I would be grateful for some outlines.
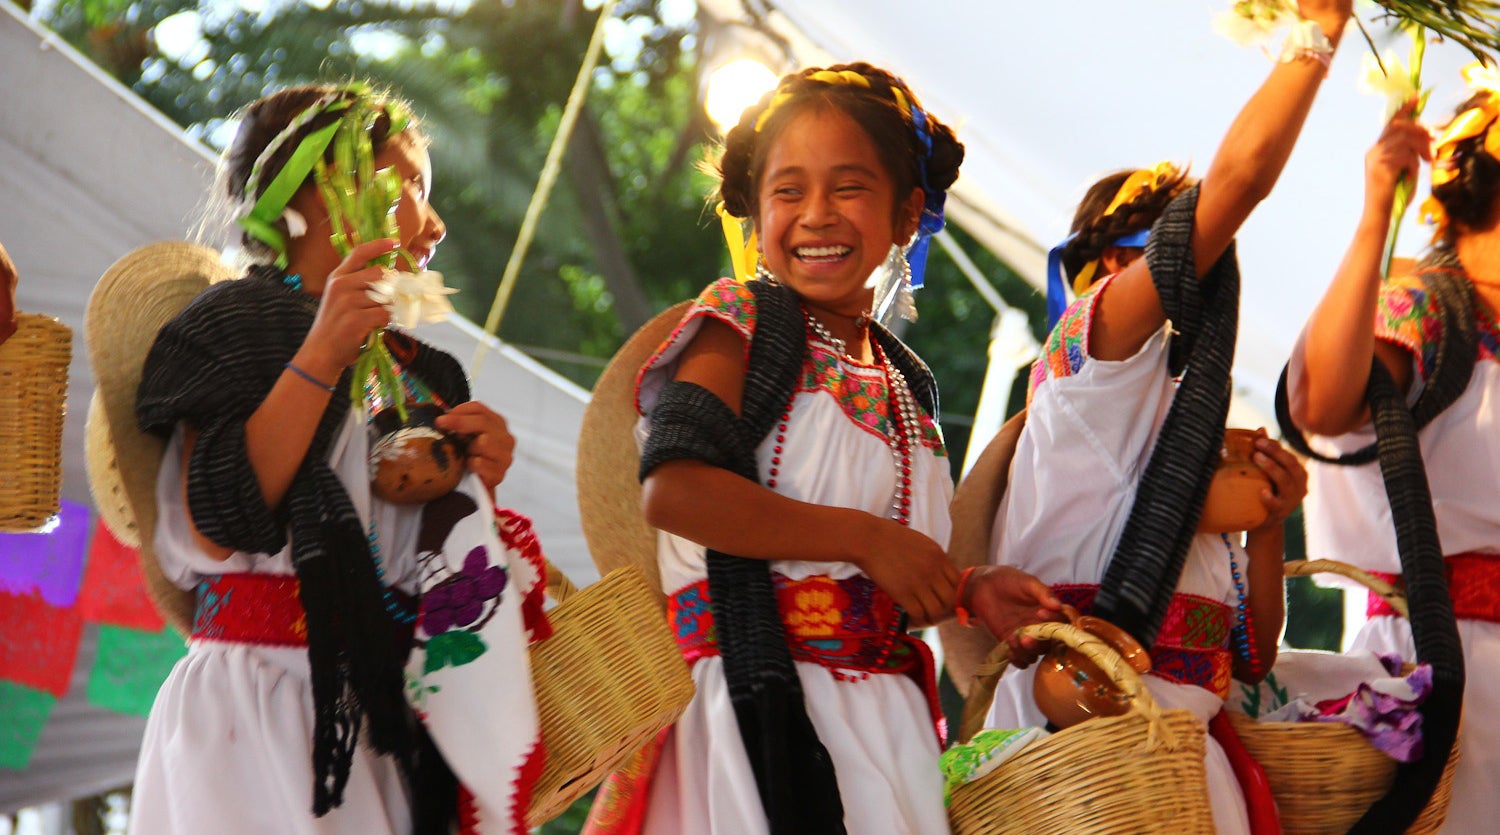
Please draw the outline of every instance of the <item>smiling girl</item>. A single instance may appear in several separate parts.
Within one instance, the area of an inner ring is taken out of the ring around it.
[[[917,235],[940,229],[944,194],[956,176],[964,152],[949,128],[925,112],[905,83],[876,67],[854,64],[790,74],[728,133],[718,167],[722,207],[730,217],[751,219],[758,239],[756,279],[722,279],[701,293],[667,343],[643,366],[638,385],[645,518],[663,533],[657,557],[678,642],[692,664],[698,696],[662,743],[650,782],[615,779],[595,807],[594,830],[672,833],[843,832],[948,832],[939,771],[938,711],[930,655],[905,629],[949,617],[961,575],[946,557],[952,478],[937,420],[936,388],[926,365],[872,318],[872,274]],[[975,579],[974,607],[1000,635],[1052,604],[1044,587],[1015,571],[996,571]]]

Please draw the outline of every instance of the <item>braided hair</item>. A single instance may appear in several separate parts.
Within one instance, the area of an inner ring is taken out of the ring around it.
[[[1500,129],[1500,125],[1493,124],[1477,135],[1457,142],[1447,163],[1454,167],[1455,175],[1450,181],[1432,187],[1432,198],[1438,202],[1449,220],[1457,222],[1458,228],[1452,222],[1441,225],[1434,245],[1438,250],[1449,249],[1464,230],[1486,227],[1495,220],[1500,207],[1500,161],[1485,148],[1488,131]],[[1455,116],[1482,105],[1490,93],[1475,94],[1456,109]]]
[[[370,132],[373,150],[378,155],[394,135],[408,136],[422,148],[430,142],[413,115],[399,131],[392,131],[391,110],[398,108],[409,115],[411,109],[406,102],[382,91],[371,91],[363,84],[338,85],[323,83],[287,87],[256,100],[237,113],[240,124],[234,138],[219,160],[216,190],[198,234],[202,239],[256,202],[308,136],[340,119],[344,112],[327,109],[300,126],[263,161],[259,160],[270,144],[309,108],[364,96],[378,103],[376,118]],[[270,246],[246,232],[240,235],[241,259],[251,264],[269,263],[278,255]],[[334,148],[330,145],[323,158],[332,164]]]
[[[1135,170],[1121,170],[1105,176],[1091,186],[1077,208],[1070,229],[1075,235],[1064,247],[1062,253],[1063,264],[1070,279],[1075,276],[1090,262],[1099,259],[1106,248],[1119,238],[1150,228],[1163,213],[1169,203],[1192,183],[1183,170],[1125,202],[1108,215],[1104,214],[1128,178],[1134,174]]]
[[[840,111],[855,121],[872,141],[899,197],[924,184],[933,193],[945,192],[956,179],[965,151],[950,127],[926,113],[926,128],[931,140],[930,154],[919,138],[903,104],[917,101],[909,87],[895,75],[866,63],[860,62],[809,69],[783,77],[775,90],[744,111],[738,123],[728,133],[717,158],[709,167],[719,180],[718,198],[732,217],[755,219],[758,215],[759,186],[768,150],[783,128],[798,115],[808,110],[829,109]],[[831,74],[861,76],[869,85],[824,81]]]

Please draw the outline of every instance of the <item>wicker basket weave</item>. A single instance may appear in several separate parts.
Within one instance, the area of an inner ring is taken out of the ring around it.
[[[61,447],[68,375],[72,344],[72,330],[52,317],[36,314],[19,314],[16,332],[0,346],[0,472],[0,532],[26,532],[38,529],[60,511]]]
[[[1022,632],[1042,640],[1063,640],[1097,663],[1131,699],[1131,711],[1121,716],[1094,718],[1058,732],[1020,751],[983,778],[955,788],[948,813],[955,835],[990,833],[1093,835],[1143,835],[1170,832],[1174,835],[1212,835],[1213,827],[1205,776],[1205,730],[1203,724],[1187,710],[1161,710],[1139,677],[1110,647],[1069,624],[1046,623],[1026,627]],[[1005,647],[1002,643],[975,675],[988,680],[970,692],[994,692],[988,681],[1003,672]],[[978,700],[971,696],[971,710]]]
[[[1226,711],[1246,749],[1264,768],[1277,805],[1283,831],[1289,835],[1333,835],[1345,832],[1391,787],[1396,773],[1396,762],[1370,745],[1363,735],[1346,725],[1334,723],[1256,721],[1236,711]],[[1336,573],[1361,583],[1385,599],[1398,613],[1406,613],[1405,598],[1388,583],[1353,566],[1331,560],[1287,562],[1284,570],[1287,576],[1307,576],[1319,573]],[[1439,829],[1446,818],[1459,751],[1455,746],[1432,798],[1422,813],[1407,831],[1408,835],[1426,835]]]
[[[534,828],[564,812],[576,799],[591,790],[682,714],[696,692],[687,665],[666,623],[663,610],[640,569],[633,566],[616,569],[581,592],[549,562],[547,591],[559,605],[550,614],[554,634],[531,649],[531,664],[542,734],[547,750],[546,768],[533,790],[527,818]]]

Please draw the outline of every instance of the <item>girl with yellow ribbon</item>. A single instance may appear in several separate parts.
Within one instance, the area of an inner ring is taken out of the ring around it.
[[[1233,240],[1243,222],[1278,181],[1326,74],[1325,61],[1339,42],[1351,12],[1351,0],[1301,0],[1300,11],[1329,43],[1277,63],[1231,124],[1201,182],[1193,183],[1171,163],[1110,175],[1091,187],[1074,216],[1073,237],[1055,251],[1053,313],[1058,317],[1032,373],[1028,410],[993,529],[990,562],[1027,571],[1052,586],[1060,598],[1127,631],[1151,651],[1153,670],[1146,682],[1159,704],[1190,711],[1215,731],[1205,746],[1205,772],[1214,826],[1220,834],[1278,831],[1269,794],[1249,804],[1239,778],[1252,764],[1232,756],[1234,741],[1217,730],[1233,677],[1257,681],[1274,661],[1282,620],[1282,523],[1305,494],[1305,474],[1293,455],[1258,431],[1249,456],[1266,480],[1251,502],[1253,531],[1199,526],[1220,457],[1229,402],[1239,283]],[[1026,670],[1001,677],[986,725],[1020,729],[1046,723],[1033,698],[1033,672]],[[1066,281],[1074,284],[1076,300],[1061,298]]]
[[[1366,394],[1386,377],[1394,400],[1410,406],[1435,532],[1436,574],[1444,575],[1461,645],[1462,724],[1457,729],[1457,762],[1444,833],[1491,831],[1500,815],[1500,724],[1490,720],[1500,708],[1500,493],[1500,207],[1500,73],[1475,63],[1463,71],[1472,94],[1434,139],[1406,107],[1393,118],[1365,158],[1366,199],[1357,231],[1338,270],[1304,328],[1285,377],[1290,418],[1303,431],[1321,436],[1313,446],[1322,454],[1346,454],[1370,442],[1374,425]],[[1308,551],[1406,580],[1412,618],[1403,618],[1372,602],[1369,619],[1355,638],[1354,647],[1426,660],[1419,603],[1404,540],[1394,535],[1392,521],[1402,525],[1376,466],[1311,465],[1314,490],[1307,509]],[[1381,281],[1379,269],[1395,182],[1403,175],[1415,179],[1424,158],[1432,161],[1432,189],[1422,211],[1437,226],[1431,246],[1415,266]],[[1429,758],[1433,754],[1433,721],[1422,724]],[[1456,694],[1444,710],[1457,714]]]

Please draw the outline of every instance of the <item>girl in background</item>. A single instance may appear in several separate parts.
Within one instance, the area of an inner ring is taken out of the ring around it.
[[[1409,107],[1396,115],[1365,159],[1366,198],[1357,231],[1340,267],[1303,331],[1288,371],[1290,415],[1297,426],[1320,437],[1312,439],[1319,453],[1345,454],[1371,443],[1375,434],[1365,395],[1377,360],[1418,415],[1428,394],[1450,402],[1417,432],[1462,649],[1465,678],[1458,742],[1460,751],[1444,833],[1492,830],[1500,809],[1500,727],[1490,720],[1500,703],[1500,537],[1500,431],[1500,365],[1496,361],[1500,335],[1500,137],[1500,77],[1475,65],[1466,71],[1474,92],[1434,143],[1426,129],[1412,119]],[[1393,515],[1380,467],[1315,464],[1311,467],[1315,489],[1307,511],[1308,550],[1399,581],[1403,568],[1394,537]],[[1431,197],[1424,209],[1439,225],[1432,247],[1414,272],[1382,282],[1380,269],[1396,184],[1403,175],[1416,180],[1422,159],[1434,159]],[[1353,641],[1356,648],[1419,658],[1410,623],[1371,594],[1368,621]],[[1473,330],[1467,357],[1441,356],[1441,347],[1460,330]],[[1467,299],[1468,317],[1440,302],[1445,284]],[[1454,385],[1441,372],[1441,364],[1473,366],[1465,382]],[[1413,604],[1412,618],[1423,616]]]
[[[1080,206],[1061,257],[1080,294],[1061,314],[1033,371],[1027,420],[1012,463],[1009,485],[994,523],[992,562],[1021,568],[1048,583],[1062,600],[1115,623],[1152,648],[1151,692],[1164,707],[1189,709],[1207,724],[1221,711],[1233,676],[1257,681],[1273,663],[1283,618],[1282,522],[1305,494],[1305,474],[1293,456],[1260,432],[1252,459],[1271,481],[1261,497],[1268,519],[1241,544],[1238,533],[1198,531],[1198,521],[1223,438],[1237,310],[1238,274],[1231,241],[1254,207],[1269,194],[1290,155],[1351,11],[1349,0],[1302,0],[1308,46],[1288,51],[1234,120],[1202,181],[1193,185],[1172,165],[1111,175],[1093,186]],[[1206,751],[1208,785],[1215,826],[1223,833],[1248,832],[1247,806],[1223,750],[1211,740]],[[1032,672],[1017,671],[1002,676],[987,725],[1022,728],[1045,723],[1032,698]]]

